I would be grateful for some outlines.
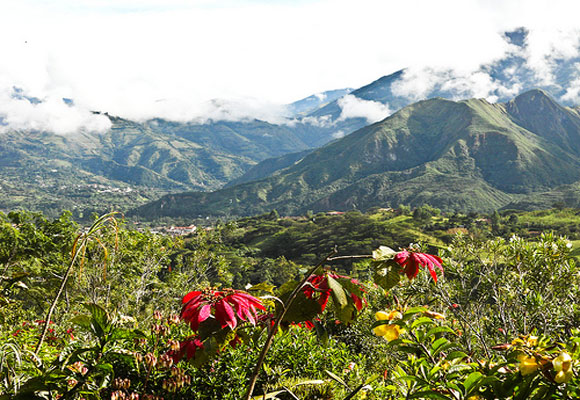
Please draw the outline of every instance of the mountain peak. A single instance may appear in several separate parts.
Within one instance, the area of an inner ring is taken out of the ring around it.
[[[551,103],[559,107],[558,103],[545,91],[543,89],[535,88],[520,94],[509,103],[523,104],[526,103],[530,104],[534,103],[536,104],[547,103]]]
[[[576,116],[568,109],[557,103],[551,96],[541,89],[535,89],[526,92],[518,96],[506,104],[506,110],[515,122],[524,128],[544,138],[566,150],[580,155],[580,122]]]
[[[564,108],[555,101],[548,93],[541,89],[532,89],[521,94],[506,104],[507,111],[513,117],[519,120],[527,120],[532,115],[544,114],[544,118],[548,114],[558,114],[564,111]]]

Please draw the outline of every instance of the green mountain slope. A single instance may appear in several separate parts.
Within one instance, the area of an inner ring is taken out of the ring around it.
[[[580,118],[575,110],[561,107],[543,92],[536,90],[524,94],[506,104],[491,104],[484,100],[451,101],[439,98],[419,102],[405,108],[381,122],[366,127],[310,153],[298,162],[274,176],[208,193],[189,193],[166,196],[135,211],[139,215],[159,216],[208,215],[248,215],[266,211],[274,208],[283,213],[299,213],[307,211],[363,209],[375,206],[395,206],[401,203],[416,205],[426,203],[445,209],[474,210],[492,210],[536,192],[547,191],[559,186],[573,183],[580,179],[580,152],[572,145],[580,130],[574,129]],[[562,127],[558,130],[546,131],[543,127]]]
[[[286,128],[260,121],[234,122],[215,122],[202,125],[155,120],[139,123],[111,116],[112,128],[104,134],[80,132],[70,136],[61,136],[43,132],[11,132],[0,135],[0,186],[4,189],[0,196],[0,209],[7,210],[18,206],[50,213],[52,209],[78,207],[97,212],[93,205],[109,208],[91,185],[103,185],[113,190],[130,188],[143,194],[128,203],[133,206],[158,197],[165,193],[188,190],[213,190],[238,177],[251,167],[263,159],[307,149],[308,145]],[[109,199],[113,208],[128,209],[125,199]],[[81,196],[71,193],[72,187],[81,191]]]

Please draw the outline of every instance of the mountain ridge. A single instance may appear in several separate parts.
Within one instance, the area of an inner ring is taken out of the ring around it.
[[[186,213],[206,215],[249,215],[275,208],[282,213],[301,213],[310,209],[314,211],[359,209],[363,210],[373,206],[397,206],[399,202],[403,204],[418,205],[426,202],[444,209],[472,210],[483,205],[483,209],[496,209],[532,193],[574,183],[580,179],[580,152],[559,138],[566,134],[571,138],[580,131],[573,131],[580,118],[574,109],[562,107],[542,91],[531,91],[516,97],[513,103],[492,104],[482,99],[455,101],[438,98],[421,101],[404,108],[383,120],[368,126],[311,152],[293,165],[274,176],[209,193],[170,195],[135,211],[135,215],[182,215]],[[534,117],[540,106],[547,110],[544,117],[551,125],[565,117],[572,121],[555,133],[533,132],[518,124],[524,121],[531,127],[536,126]],[[526,98],[541,95],[540,101],[525,109]]]

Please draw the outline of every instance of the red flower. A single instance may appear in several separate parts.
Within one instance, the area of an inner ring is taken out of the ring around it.
[[[314,297],[314,293],[319,293],[318,302],[320,305],[322,311],[324,311],[330,297],[331,293],[331,289],[329,288],[327,276],[325,275],[312,275],[307,279],[307,284],[303,288],[303,292],[309,300]]]
[[[437,266],[441,271],[443,273],[442,261],[440,257],[423,253],[405,251],[398,252],[394,257],[394,261],[404,267],[404,272],[410,280],[414,279],[417,275],[419,270],[419,266],[423,267],[427,266],[431,275],[435,282],[437,282],[437,275],[434,267]]]
[[[311,275],[306,282],[310,284],[304,286],[303,291],[307,298],[312,299],[315,292],[319,293],[318,302],[321,307],[321,311],[324,311],[331,294],[331,290],[328,283],[328,276],[329,276],[335,279],[349,279],[354,284],[360,287],[360,290],[364,292],[364,290],[356,279],[352,279],[346,276],[343,276],[331,273],[320,275]],[[350,295],[357,310],[360,311],[363,307],[363,300],[356,294],[351,292]]]
[[[222,328],[228,326],[232,329],[236,328],[238,322],[237,318],[244,321],[247,321],[255,325],[257,314],[257,310],[265,310],[260,300],[242,291],[231,289],[227,289],[220,291],[209,289],[202,291],[193,291],[184,296],[182,301],[183,307],[181,313],[181,318],[189,323],[191,328],[196,332],[199,328],[199,324],[203,322],[209,318],[213,318],[220,323]]]
[[[296,323],[291,323],[291,325],[296,326],[302,328],[307,328],[305,329],[310,330],[314,329],[315,326],[313,322],[309,320],[307,320],[302,322]]]

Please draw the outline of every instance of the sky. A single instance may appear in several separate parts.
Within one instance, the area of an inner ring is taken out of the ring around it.
[[[359,87],[403,68],[409,68],[407,87],[400,89],[411,97],[421,98],[425,84],[441,71],[463,77],[462,83],[485,88],[490,85],[480,73],[481,66],[502,59],[515,50],[504,38],[504,32],[524,27],[529,31],[525,56],[527,65],[542,79],[549,79],[554,60],[578,57],[580,1],[572,0],[486,0],[408,0],[402,1],[380,0],[286,0],[282,1],[240,0],[221,1],[199,0],[20,0],[0,2],[0,121],[5,129],[35,130],[42,129],[64,134],[80,130],[101,131],[108,128],[109,120],[90,111],[101,111],[139,121],[157,117],[180,121],[253,117],[277,122],[284,117],[286,104],[325,90]],[[579,79],[569,91],[570,100],[580,99]],[[358,99],[346,98],[342,103],[356,114]],[[371,103],[377,113],[391,111]],[[64,104],[63,98],[72,99],[74,104]]]

